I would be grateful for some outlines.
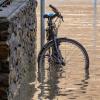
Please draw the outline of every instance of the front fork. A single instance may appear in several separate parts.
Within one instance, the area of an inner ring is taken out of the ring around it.
[[[55,36],[53,42],[54,40],[54,46],[52,48],[52,56],[55,58],[56,62],[56,63],[60,64],[65,65],[64,58],[62,56],[61,52],[59,48],[60,43],[58,42],[56,37]]]

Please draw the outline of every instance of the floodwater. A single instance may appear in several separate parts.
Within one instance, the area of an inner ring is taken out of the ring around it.
[[[100,100],[100,4],[99,2],[100,0],[97,0],[97,6],[92,5],[94,4],[93,0],[50,0],[46,0],[46,12],[50,11],[50,8],[48,8],[48,5],[51,4],[55,5],[61,12],[64,17],[64,24],[63,22],[59,30],[59,37],[66,37],[74,39],[80,42],[86,49],[89,55],[90,62],[90,66],[89,70],[84,69],[83,67],[79,65],[77,68],[75,63],[72,63],[76,66],[68,68],[62,67],[52,67],[49,71],[47,67],[42,74],[41,82],[40,80],[37,72],[36,75],[37,77],[35,83],[35,87],[36,91],[34,95],[33,100]],[[38,25],[38,35],[37,40],[38,44],[37,48],[38,52],[40,50],[39,46],[40,40],[40,34],[39,30],[40,30],[39,26],[40,24],[40,20],[39,15],[40,17],[39,8],[40,4],[38,4],[37,13],[38,21],[37,19]],[[39,3],[40,0],[38,0]],[[96,7],[96,11],[95,8]]]
[[[38,95],[38,100],[82,100],[82,99],[84,100],[90,97],[86,96],[87,92],[89,76],[89,72],[88,68],[87,70],[85,69],[83,73],[79,71],[80,73],[81,74],[77,73],[77,72],[78,71],[73,68],[72,71],[71,73],[70,71],[72,69],[68,68],[66,70],[64,65],[64,67],[58,66],[52,66],[54,65],[50,66],[52,68],[48,70],[46,67],[45,72],[42,72],[42,76],[44,76],[40,79],[39,80],[40,84],[38,88],[39,88],[40,92]],[[75,74],[76,71],[77,74]],[[73,73],[72,72],[75,72],[74,73]],[[73,70],[75,70],[75,71],[74,71]]]

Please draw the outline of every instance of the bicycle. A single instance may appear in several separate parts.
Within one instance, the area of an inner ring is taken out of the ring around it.
[[[57,37],[58,33],[58,29],[60,25],[63,20],[63,16],[62,15],[58,9],[52,5],[50,5],[48,6],[52,9],[53,13],[46,14],[45,13],[44,18],[46,18],[49,20],[47,21],[48,27],[46,28],[46,32],[47,42],[40,51],[38,57],[38,69],[39,77],[40,79],[38,80],[43,81],[45,77],[44,73],[46,75],[45,70],[50,70],[50,67],[55,67],[53,66],[57,67],[62,66],[66,67],[67,65],[67,67],[74,66],[79,66],[79,65],[84,67],[85,69],[89,69],[89,57],[87,52],[83,45],[75,40],[64,37],[65,38],[59,38]],[[56,22],[58,22],[58,26],[57,27]],[[58,21],[59,18],[59,23]]]

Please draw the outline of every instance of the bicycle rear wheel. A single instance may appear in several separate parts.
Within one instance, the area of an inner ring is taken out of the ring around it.
[[[70,68],[70,67],[75,70],[75,68],[81,67],[87,69],[89,68],[89,58],[87,52],[83,46],[78,42],[72,39],[63,38],[59,38],[58,40],[57,38],[57,43],[59,44],[59,48],[61,52],[63,58],[65,62],[65,64],[64,68]],[[41,81],[46,80],[44,79],[48,78],[48,70],[49,72],[51,68],[52,69],[54,70],[54,68],[61,67],[62,67],[62,65],[56,64],[54,61],[54,59],[52,55],[52,49],[51,49],[54,45],[54,42],[52,41],[48,43],[47,43],[41,51],[40,51],[38,59],[38,69],[39,77]],[[50,49],[51,50],[51,54],[50,51]]]

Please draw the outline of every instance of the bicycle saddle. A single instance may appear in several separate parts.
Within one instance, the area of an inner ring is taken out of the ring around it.
[[[44,14],[43,18],[51,18],[51,19],[57,16],[56,15],[55,13],[47,13],[49,14]]]

